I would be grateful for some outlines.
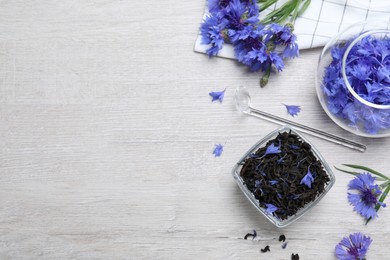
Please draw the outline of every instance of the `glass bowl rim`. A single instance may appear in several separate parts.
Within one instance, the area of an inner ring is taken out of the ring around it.
[[[384,109],[390,109],[390,104],[388,105],[382,105],[373,103],[366,100],[357,94],[350,84],[347,78],[346,71],[346,61],[349,54],[351,50],[356,44],[357,43],[365,37],[373,34],[380,33],[386,33],[390,34],[390,30],[386,29],[376,29],[374,30],[369,30],[355,38],[348,46],[344,54],[343,55],[342,62],[341,71],[343,78],[345,84],[350,93],[359,101],[365,105],[369,106],[370,107],[383,110]]]

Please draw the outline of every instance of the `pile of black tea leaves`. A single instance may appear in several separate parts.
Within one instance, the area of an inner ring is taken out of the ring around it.
[[[277,134],[277,138],[268,141],[265,147],[261,147],[243,161],[240,175],[245,185],[258,201],[261,207],[267,210],[268,214],[272,214],[282,220],[294,215],[307,204],[315,200],[317,196],[323,192],[327,184],[330,180],[321,163],[313,153],[310,144],[304,141],[298,136],[290,131]]]

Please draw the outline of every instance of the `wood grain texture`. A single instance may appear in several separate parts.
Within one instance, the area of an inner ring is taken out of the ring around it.
[[[390,166],[388,155],[390,139],[366,139],[353,136],[336,126],[326,115],[318,104],[314,86],[314,71],[320,50],[303,51],[300,58],[290,61],[283,73],[273,76],[265,89],[258,88],[259,76],[230,60],[210,58],[192,51],[204,7],[204,1],[83,1],[79,0],[57,1],[0,1],[0,259],[251,259],[289,259],[292,253],[299,253],[302,259],[334,259],[334,245],[350,232],[363,231],[374,239],[368,259],[386,259],[390,252],[387,235],[390,231],[388,209],[381,210],[380,218],[366,226],[347,203],[346,186],[351,177],[336,172],[337,182],[327,196],[307,215],[289,227],[279,230],[256,212],[236,186],[231,175],[231,169],[241,156],[258,140],[277,126],[267,122],[243,116],[234,110],[233,99],[234,89],[241,84],[250,88],[255,106],[283,117],[288,117],[281,103],[302,105],[302,113],[293,120],[368,144],[368,151],[363,154],[314,138],[309,137],[330,164],[359,163],[387,173]],[[224,103],[211,103],[207,92],[227,88]],[[215,143],[225,143],[224,154],[217,159],[211,155]],[[257,230],[260,240],[247,242],[242,237],[253,229]],[[287,249],[282,250],[277,239],[283,232],[289,241]],[[262,255],[260,248],[271,245],[271,252]]]

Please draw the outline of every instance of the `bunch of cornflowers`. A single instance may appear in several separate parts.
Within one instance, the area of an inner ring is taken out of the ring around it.
[[[299,53],[297,38],[293,33],[293,23],[298,15],[301,14],[308,6],[311,0],[289,0],[279,8],[270,13],[261,21],[259,17],[262,11],[278,1],[276,0],[260,0],[260,7],[255,0],[208,0],[209,14],[204,20],[200,29],[202,41],[201,43],[210,46],[206,51],[210,57],[217,55],[225,43],[233,44],[236,59],[241,63],[249,67],[251,71],[260,71],[264,73],[260,81],[260,86],[264,87],[268,82],[269,77],[272,70],[281,71],[285,68],[283,59],[297,57]],[[288,23],[282,25],[287,19],[292,20]]]
[[[352,171],[336,168],[337,169],[343,172],[351,174],[356,177],[350,181],[348,185],[348,200],[350,204],[355,208],[352,209],[359,214],[366,220],[366,224],[371,220],[378,217],[377,211],[382,207],[386,207],[384,201],[390,190],[390,178],[383,174],[367,167],[358,165],[344,164],[344,166],[360,171]],[[377,182],[382,182],[381,184],[377,184]]]
[[[351,49],[346,60],[346,76],[353,90],[363,99],[371,103],[379,105],[390,105],[390,65],[390,38],[377,39],[371,36],[367,36],[354,45]],[[327,105],[331,113],[340,118],[348,122],[350,126],[355,127],[362,126],[365,132],[371,134],[375,134],[381,130],[390,128],[390,109],[378,109],[364,105],[349,92],[343,79],[342,70],[342,60],[345,52],[352,40],[341,46],[334,46],[331,52],[332,61],[326,69],[323,79],[322,89],[327,99]]]

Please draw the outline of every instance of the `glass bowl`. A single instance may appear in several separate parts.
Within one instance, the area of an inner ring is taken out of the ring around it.
[[[385,137],[390,136],[390,62],[387,54],[390,50],[390,31],[388,22],[372,21],[352,25],[331,39],[324,48],[320,56],[316,74],[316,87],[317,95],[321,105],[327,114],[337,125],[354,134],[366,137]]]
[[[273,131],[264,137],[247,151],[244,155],[236,164],[233,169],[232,174],[236,182],[246,197],[259,212],[277,227],[282,228],[292,223],[300,218],[316,205],[326,194],[331,188],[335,182],[335,176],[327,163],[316,148],[304,137],[290,126],[286,125]],[[322,192],[315,197],[315,199],[301,207],[295,214],[282,219],[273,214],[269,214],[265,208],[260,206],[259,200],[255,196],[246,185],[244,180],[240,174],[243,166],[246,159],[253,155],[258,149],[266,146],[267,142],[276,138],[280,134],[285,132],[297,135],[300,140],[310,145],[310,150],[316,158],[321,164],[324,171],[329,180],[324,186]]]

